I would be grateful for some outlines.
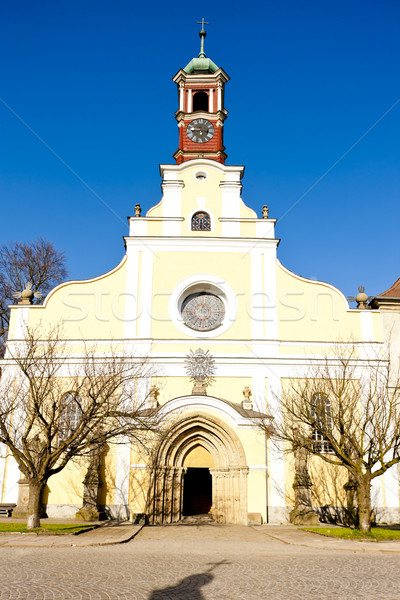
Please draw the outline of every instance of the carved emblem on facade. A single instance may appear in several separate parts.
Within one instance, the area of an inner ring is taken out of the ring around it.
[[[185,363],[186,371],[194,385],[193,392],[191,393],[202,394],[206,394],[205,388],[213,383],[216,370],[215,361],[213,357],[208,350],[206,351],[199,348],[195,351],[190,351],[186,358]]]

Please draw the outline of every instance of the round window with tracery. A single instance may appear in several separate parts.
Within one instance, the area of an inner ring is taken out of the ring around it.
[[[200,292],[188,296],[182,303],[181,315],[184,322],[188,327],[197,331],[209,331],[214,329],[222,323],[225,315],[225,307],[223,301],[216,295],[208,293]]]

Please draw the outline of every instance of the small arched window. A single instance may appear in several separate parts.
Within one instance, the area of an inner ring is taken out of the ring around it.
[[[192,218],[191,225],[191,231],[211,231],[211,221],[210,216],[207,212],[199,211],[194,214]]]
[[[68,392],[62,398],[60,404],[60,411],[58,435],[59,443],[67,439],[78,427],[81,421],[82,415],[82,407],[81,398],[76,393]]]
[[[193,112],[202,111],[208,112],[209,108],[208,94],[207,93],[203,91],[199,91],[193,95]]]
[[[326,435],[328,431],[332,430],[333,426],[331,411],[331,405],[329,397],[326,394],[319,392],[313,395],[311,407],[312,429],[312,439],[314,451],[320,453],[333,453],[333,448]]]

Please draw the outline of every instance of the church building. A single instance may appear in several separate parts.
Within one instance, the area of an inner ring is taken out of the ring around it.
[[[79,344],[88,341],[102,352],[112,343],[123,343],[128,352],[148,356],[156,372],[139,390],[149,408],[158,408],[171,422],[171,432],[158,446],[155,466],[129,444],[110,447],[103,459],[98,508],[113,516],[135,519],[145,518],[150,523],[172,523],[190,515],[208,514],[221,523],[288,523],[292,502],[293,467],[290,459],[257,422],[277,413],[276,399],[285,383],[294,377],[305,376],[309,368],[331,354],[334,344],[348,340],[357,345],[360,360],[380,351],[386,339],[381,309],[386,297],[379,298],[373,310],[363,305],[351,310],[345,296],[332,285],[304,278],[283,267],[277,256],[279,241],[275,235],[276,220],[261,203],[257,213],[242,200],[243,165],[228,165],[223,136],[228,112],[225,106],[225,87],[230,77],[204,54],[205,31],[202,25],[200,54],[172,77],[178,92],[177,120],[178,146],[172,164],[160,164],[162,198],[144,214],[139,204],[133,205],[123,259],[112,271],[90,280],[64,282],[50,292],[42,304],[19,303],[11,308],[9,344],[23,339],[26,326],[50,326],[62,320],[71,356],[79,360]],[[82,508],[83,472],[71,465],[49,479],[44,501],[48,517],[72,518]],[[374,503],[387,521],[387,514],[399,518],[399,486],[396,466],[383,475],[374,485]],[[22,476],[10,455],[0,465],[1,502],[24,503]],[[196,368],[204,369],[196,380]]]

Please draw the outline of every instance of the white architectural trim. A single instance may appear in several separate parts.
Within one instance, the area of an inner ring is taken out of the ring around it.
[[[141,276],[140,293],[140,300],[141,314],[139,322],[139,329],[138,336],[142,338],[151,337],[152,313],[152,295],[153,273],[153,259],[154,257],[152,252],[146,249],[142,254]]]
[[[230,423],[232,427],[251,428],[255,428],[253,420],[242,416],[239,412],[229,404],[218,398],[210,396],[204,396],[188,395],[170,400],[160,408],[161,415],[167,417],[176,413],[180,415],[185,415],[185,413],[197,413],[200,411],[214,411]]]
[[[363,341],[368,342],[374,341],[374,331],[373,324],[372,311],[368,310],[361,310],[360,312],[361,326]]]
[[[268,505],[274,507],[286,507],[285,482],[285,462],[283,448],[283,442],[276,440],[273,441],[269,440],[268,445],[269,456],[268,458],[269,474]],[[268,413],[276,416],[279,408],[274,395],[280,396],[281,392],[281,375],[270,370],[268,374]]]
[[[139,272],[139,260],[142,251],[137,248],[132,249],[129,249],[129,253],[127,255],[127,275],[125,293],[126,293],[125,308],[124,337],[127,338],[136,338],[137,320],[140,316],[138,292]]]
[[[30,305],[18,305],[18,311],[16,315],[16,322],[13,337],[13,339],[17,339],[24,340],[26,336],[26,332],[28,324]]]
[[[186,252],[213,252],[236,253],[249,253],[256,248],[263,249],[276,248],[279,243],[277,239],[238,238],[208,237],[186,236],[174,237],[167,240],[159,237],[148,236],[144,238],[134,237],[124,237],[127,248],[136,246],[142,249],[144,245],[154,252],[177,252],[181,251]]]
[[[129,488],[130,466],[131,447],[130,440],[128,437],[120,440],[120,442],[117,447],[116,465],[115,474],[115,493],[114,504],[128,507],[129,503]]]
[[[163,179],[172,178],[176,178],[176,175],[190,168],[196,167],[210,168],[221,172],[225,174],[229,173],[232,179],[236,178],[238,182],[243,176],[245,168],[244,166],[228,165],[224,165],[213,160],[202,158],[194,159],[184,162],[179,165],[175,164],[160,164],[160,174]]]

